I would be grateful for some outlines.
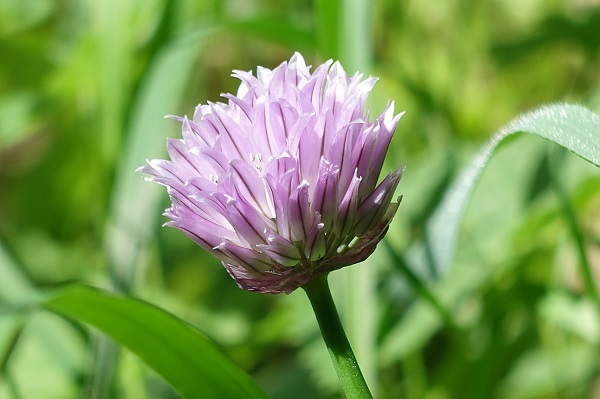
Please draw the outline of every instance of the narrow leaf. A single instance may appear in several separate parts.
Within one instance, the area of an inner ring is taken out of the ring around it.
[[[494,135],[490,141],[473,160],[453,185],[437,210],[427,225],[427,247],[432,268],[442,274],[452,262],[457,242],[457,235],[463,215],[476,183],[497,147],[507,138],[517,133],[527,133],[539,136],[560,145],[593,164],[600,166],[600,117],[587,109],[578,105],[555,104],[545,106],[516,118]]]
[[[517,133],[527,133],[539,136],[562,146],[595,165],[600,166],[600,117],[584,107],[573,105],[556,104],[545,106],[516,118],[494,135],[451,186],[441,204],[427,223],[425,249],[417,245],[407,254],[412,268],[417,268],[429,260],[431,269],[438,275],[442,276],[452,262],[458,239],[458,233],[464,213],[476,184],[484,169],[498,146]],[[440,315],[428,304],[420,304],[415,307],[390,330],[381,345],[381,362],[387,364],[400,357],[423,346],[427,341],[442,325]],[[491,277],[490,270],[478,270],[471,268],[465,268],[455,273],[451,273],[431,291],[438,296],[442,306],[450,310],[465,294],[482,284]]]
[[[122,161],[117,170],[114,189],[111,200],[111,208],[106,230],[105,245],[112,269],[114,281],[121,290],[128,291],[135,279],[135,266],[140,255],[144,253],[152,236],[151,231],[155,226],[159,213],[155,211],[158,206],[162,192],[154,185],[148,184],[139,173],[135,173],[136,169],[145,163],[146,158],[158,156],[166,151],[166,139],[169,131],[174,131],[167,121],[163,119],[164,115],[175,113],[198,56],[199,50],[204,38],[213,32],[213,26],[207,23],[194,31],[165,46],[157,56],[140,89],[139,100],[135,103],[128,132],[128,141],[122,155]]]
[[[47,309],[70,318],[87,323],[97,328],[136,354],[176,389],[184,398],[266,398],[266,396],[251,378],[237,366],[206,336],[188,324],[169,313],[143,301],[111,294],[81,285],[71,285],[51,296],[44,305]]]

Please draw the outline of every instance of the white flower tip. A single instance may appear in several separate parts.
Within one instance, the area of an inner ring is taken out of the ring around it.
[[[394,115],[395,102],[392,99],[389,103],[386,109],[383,114],[383,117],[379,116],[382,124],[386,130],[390,131],[394,130],[396,126],[401,118],[407,112],[405,111],[401,112],[396,115]]]
[[[304,71],[308,71],[309,67],[306,66],[305,60],[303,56],[298,52],[295,52],[291,58],[288,64],[288,66]]]

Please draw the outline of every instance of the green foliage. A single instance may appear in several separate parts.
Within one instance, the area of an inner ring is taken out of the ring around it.
[[[472,161],[453,186],[449,188],[448,193],[436,212],[428,222],[427,250],[432,262],[431,268],[438,269],[443,273],[451,262],[456,244],[457,233],[463,212],[477,181],[498,145],[513,134],[523,132],[539,136],[560,145],[593,164],[600,167],[600,117],[586,109],[582,107],[569,105],[554,105],[540,108],[515,119],[499,131]]]
[[[125,346],[152,367],[185,397],[192,398],[212,397],[227,398],[262,398],[266,397],[249,377],[229,360],[211,340],[181,320],[162,310],[144,302],[108,294],[83,286],[71,286],[46,299],[44,306],[48,309],[71,318],[91,324]]]
[[[599,137],[600,85],[597,29],[600,7],[593,2],[476,2],[468,0],[403,2],[347,0],[310,2],[302,0],[203,1],[143,0],[80,1],[6,0],[0,2],[0,398],[175,398],[191,383],[230,391],[242,386],[260,395],[241,367],[273,398],[340,398],[338,384],[307,300],[300,292],[284,297],[263,296],[239,290],[216,261],[176,231],[159,228],[167,195],[134,171],[147,158],[161,157],[166,138],[180,135],[178,125],[162,118],[167,114],[191,114],[195,105],[236,89],[230,70],[275,66],[299,49],[314,66],[329,57],[340,58],[347,69],[381,77],[369,102],[374,115],[391,98],[405,114],[394,137],[386,166],[407,165],[399,191],[405,197],[384,244],[363,264],[331,274],[332,289],[359,363],[376,398],[586,398],[595,396],[599,381],[600,320],[597,298],[600,264],[600,210]],[[74,285],[55,290],[71,280],[126,293],[118,295]],[[70,320],[30,309],[44,301]],[[556,151],[559,146],[516,132],[533,133],[571,150],[578,156]],[[157,334],[166,334],[165,346],[152,345]],[[227,384],[216,370],[219,363],[230,376]],[[196,326],[213,339],[224,354],[196,330]],[[113,337],[116,343],[101,337],[97,329]],[[493,137],[489,134],[513,119]]]

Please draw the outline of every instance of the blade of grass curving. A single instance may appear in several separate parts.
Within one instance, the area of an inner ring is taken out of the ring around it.
[[[137,99],[133,106],[127,135],[128,139],[117,170],[105,232],[104,244],[111,269],[111,278],[114,288],[124,292],[129,292],[135,282],[139,260],[146,252],[160,212],[156,212],[160,202],[160,189],[154,185],[148,184],[135,170],[145,162],[146,157],[160,156],[165,150],[165,137],[170,128],[163,116],[174,112],[177,108],[184,92],[204,38],[214,30],[211,23],[199,23],[197,29],[166,44],[160,49],[153,49],[154,57],[137,93]],[[92,398],[105,398],[110,388],[117,354],[116,348],[101,338],[97,341],[96,350],[97,359],[91,383],[90,394]],[[166,19],[160,25],[169,24]],[[165,6],[170,7],[171,1]]]
[[[558,198],[564,217],[567,222],[577,249],[577,254],[579,258],[579,267],[585,283],[585,290],[587,294],[593,302],[598,316],[600,319],[600,297],[597,290],[591,266],[585,248],[585,242],[583,234],[579,226],[576,214],[572,206],[565,188],[562,183],[560,176],[559,169],[563,162],[563,151],[554,151],[549,154],[551,158],[551,162],[549,162],[549,168],[551,184]]]
[[[147,184],[135,170],[144,164],[147,157],[159,156],[165,152],[167,131],[173,130],[163,116],[174,112],[177,108],[198,56],[203,39],[214,30],[212,25],[207,24],[171,43],[158,53],[139,91],[138,101],[134,106],[126,147],[116,175],[115,187],[111,201],[111,209],[106,230],[105,244],[116,285],[125,292],[129,291],[135,279],[135,266],[141,253],[145,252],[159,213],[153,211],[158,207],[161,191],[154,185]]]
[[[497,147],[506,139],[517,133],[526,133],[539,136],[557,144],[571,151],[582,158],[600,167],[600,116],[581,106],[564,104],[552,104],[540,108],[518,117],[509,123],[492,137],[490,141],[473,160],[453,185],[437,210],[427,224],[426,247],[432,267],[442,275],[451,263],[457,243],[458,232],[463,215],[476,183]]]
[[[442,202],[426,226],[425,252],[432,267],[441,276],[451,264],[458,238],[458,232],[463,215],[476,183],[497,147],[502,143],[519,133],[527,133],[539,136],[562,146],[595,165],[600,166],[600,117],[584,107],[574,105],[554,104],[545,106],[516,118],[494,135],[451,186]],[[436,330],[442,327],[441,318],[431,307],[417,306],[388,333],[381,346],[382,362],[387,365],[399,356],[403,356],[416,348],[421,347]],[[434,292],[445,292],[444,297],[437,296],[446,310],[455,305],[462,296],[489,278],[490,271],[468,268],[458,273],[448,274],[455,282],[444,280],[435,288]],[[421,262],[422,257],[416,256],[410,263]]]
[[[117,152],[121,130],[126,108],[126,96],[127,90],[122,89],[126,86],[126,79],[132,57],[131,45],[129,39],[130,35],[127,29],[127,3],[117,0],[105,0],[103,1],[90,3],[91,13],[98,28],[99,58],[99,72],[98,76],[100,92],[99,98],[100,102],[99,122],[100,126],[100,149],[104,158],[109,165],[113,163]]]
[[[266,396],[251,378],[228,358],[210,339],[193,327],[169,313],[143,301],[111,294],[84,285],[71,285],[51,295],[45,300],[43,305],[46,309],[62,315],[94,326],[137,355],[167,381],[185,398],[266,398]]]

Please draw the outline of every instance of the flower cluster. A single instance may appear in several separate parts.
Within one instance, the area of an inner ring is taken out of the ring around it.
[[[250,72],[234,71],[233,76],[241,81],[237,95],[226,94],[227,103],[211,103],[196,107],[193,119],[173,117],[182,123],[182,139],[168,139],[169,160],[150,160],[142,170],[152,176],[147,179],[167,186],[172,204],[165,214],[171,220],[166,224],[181,230],[199,245],[216,256],[242,289],[271,293],[290,292],[322,274],[363,260],[371,254],[386,232],[399,204],[391,202],[403,169],[390,173],[377,184],[389,143],[401,115],[395,115],[393,102],[371,123],[365,107],[366,99],[376,81],[373,77],[365,79],[359,74],[349,77],[338,62],[328,61],[311,73],[301,55],[296,53],[291,59],[272,70],[258,67],[256,77]]]

